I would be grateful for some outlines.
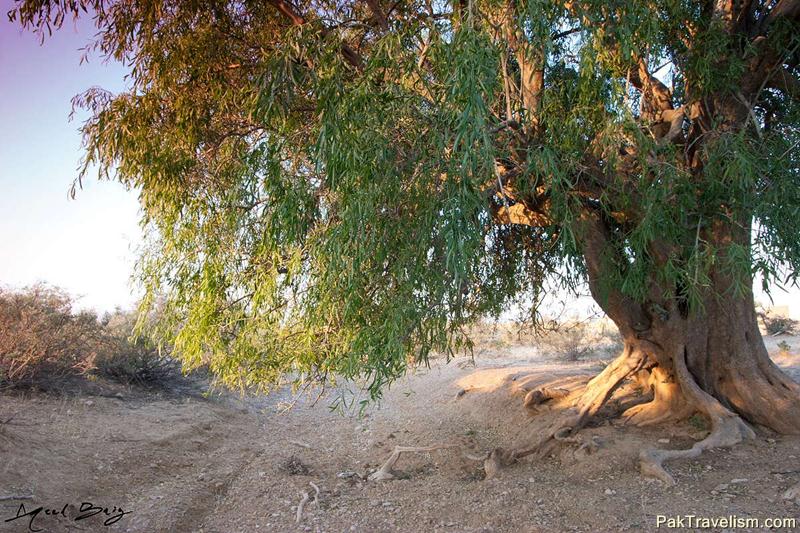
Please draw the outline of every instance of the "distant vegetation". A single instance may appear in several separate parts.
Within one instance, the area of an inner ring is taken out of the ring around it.
[[[773,336],[783,334],[792,335],[796,334],[798,323],[798,321],[783,315],[773,313],[768,310],[763,310],[758,312],[758,316],[763,323],[766,333]]]
[[[145,326],[137,335],[133,335],[136,313],[119,309],[100,317],[92,311],[75,311],[74,299],[62,289],[40,284],[20,290],[0,289],[0,387],[24,386],[76,376],[83,376],[91,379],[99,376],[122,383],[146,386],[158,386],[180,376],[179,365],[170,356],[170,348],[159,345]]]

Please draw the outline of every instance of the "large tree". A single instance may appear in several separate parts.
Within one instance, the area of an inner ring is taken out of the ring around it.
[[[148,241],[138,269],[150,304],[163,293],[177,351],[190,366],[206,362],[227,383],[266,384],[290,372],[309,380],[366,375],[372,394],[433,351],[454,351],[467,345],[463,325],[517,302],[538,301],[546,287],[576,287],[586,282],[598,304],[620,329],[625,351],[587,386],[566,418],[545,434],[544,441],[579,431],[625,379],[648,377],[654,399],[622,414],[634,424],[655,423],[698,410],[710,417],[714,431],[689,451],[643,453],[643,469],[668,481],[662,459],[697,454],[707,446],[730,445],[753,434],[748,422],[784,433],[800,432],[800,388],[770,361],[757,326],[752,281],[794,283],[800,263],[800,69],[800,0],[506,0],[416,1],[28,0],[18,3],[9,16],[43,35],[67,19],[88,12],[99,29],[92,48],[129,66],[128,91],[116,95],[93,88],[76,100],[93,113],[83,127],[86,145],[85,172],[94,169],[139,191]],[[495,451],[492,461],[504,465],[532,449]]]

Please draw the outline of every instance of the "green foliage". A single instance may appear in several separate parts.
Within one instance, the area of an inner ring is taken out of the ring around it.
[[[702,3],[679,0],[632,2],[589,0],[570,4],[544,0],[512,3],[512,29],[521,43],[514,49],[502,27],[506,6],[498,1],[396,5],[384,32],[364,3],[321,1],[309,4],[305,24],[293,25],[269,2],[103,2],[88,2],[96,16],[98,53],[123,61],[130,69],[129,90],[115,96],[94,88],[75,100],[94,114],[84,126],[86,153],[83,174],[94,168],[139,192],[148,242],[137,269],[146,293],[143,312],[165,296],[161,333],[189,369],[206,364],[228,385],[267,387],[289,374],[299,382],[367,376],[372,397],[414,362],[425,362],[433,349],[450,354],[471,348],[463,326],[484,316],[496,316],[513,303],[532,302],[531,317],[546,287],[575,288],[585,281],[582,213],[599,211],[612,228],[601,285],[642,301],[653,296],[653,286],[697,312],[716,283],[715,272],[732,281],[722,289],[745,295],[756,272],[768,283],[787,272],[793,283],[800,260],[797,100],[776,90],[761,90],[743,127],[727,127],[720,116],[703,125],[702,141],[686,149],[658,142],[638,106],[643,96],[631,87],[631,73],[643,59],[670,86],[674,105],[710,107],[737,99],[738,82],[760,49],[726,28]],[[517,201],[494,191],[503,166],[510,168],[515,196],[534,198],[547,214],[547,223],[529,226],[499,222],[496,214]],[[520,51],[541,61],[545,82],[536,111],[510,101],[505,75],[520,80]],[[27,1],[13,13],[24,25],[43,31],[81,10],[61,3]],[[797,50],[798,41],[791,22],[767,42],[787,58]],[[702,172],[686,161],[686,152],[696,149]],[[738,234],[721,246],[721,229]]]

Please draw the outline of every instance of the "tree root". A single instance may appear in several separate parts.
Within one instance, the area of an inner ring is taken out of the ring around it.
[[[626,347],[622,354],[610,364],[599,374],[587,383],[586,388],[579,398],[576,406],[578,410],[577,419],[574,423],[570,424],[573,433],[581,429],[602,407],[624,380],[644,369],[647,362],[647,356],[636,348]]]
[[[300,523],[302,519],[302,516],[305,504],[308,502],[310,496],[308,492],[301,492],[301,500],[298,504],[296,514],[296,523]]]
[[[619,356],[600,373],[587,383],[572,407],[542,433],[539,439],[525,447],[510,450],[496,448],[490,452],[484,461],[486,480],[496,476],[499,471],[525,457],[533,454],[546,455],[559,446],[568,445],[576,445],[575,456],[592,454],[600,446],[594,438],[587,441],[576,434],[601,408],[623,381],[643,369],[647,360],[643,353],[628,346],[623,353]],[[526,408],[532,409],[546,401],[564,399],[574,392],[567,389],[542,387],[528,392],[523,403]]]
[[[303,512],[306,505],[310,498],[309,492],[305,491],[301,493],[301,500],[297,506],[296,517],[296,523],[300,523],[302,519]],[[313,503],[317,508],[319,505],[319,498],[320,490],[318,486],[313,482],[309,482],[309,484],[315,491]]]
[[[569,395],[570,393],[569,389],[545,387],[528,392],[523,401],[523,407],[530,409],[535,409],[535,407],[550,400],[556,399],[560,399]]]
[[[460,444],[440,444],[429,446],[419,447],[397,446],[394,448],[393,452],[384,464],[377,470],[368,476],[368,481],[384,481],[397,478],[393,468],[402,453],[417,453],[434,451],[444,449],[448,449],[457,448],[461,450],[461,454],[464,458],[475,461],[485,461],[491,454],[486,454],[478,456],[466,452]]]
[[[704,450],[721,447],[730,447],[744,440],[755,437],[753,430],[737,415],[731,412],[712,396],[702,390],[691,375],[686,365],[685,347],[673,358],[675,375],[688,402],[710,418],[712,426],[712,431],[706,438],[694,444],[691,448],[683,450],[670,450],[654,449],[642,450],[639,456],[641,473],[645,476],[658,479],[668,485],[675,485],[675,479],[662,467],[665,461],[683,458],[694,458],[699,456]]]
[[[627,346],[622,354],[586,384],[583,390],[579,392],[564,388],[542,387],[528,392],[523,403],[526,408],[535,410],[537,406],[552,400],[571,403],[564,414],[542,432],[537,440],[527,446],[513,449],[496,448],[482,455],[471,455],[459,444],[443,444],[420,447],[397,446],[385,463],[367,478],[371,481],[391,480],[396,478],[393,468],[402,453],[416,453],[455,448],[460,449],[463,457],[475,461],[482,461],[487,479],[494,477],[503,469],[532,454],[548,455],[558,446],[574,448],[569,455],[562,454],[562,459],[576,459],[593,453],[601,446],[596,437],[585,439],[577,434],[602,408],[624,380],[637,376],[644,370],[650,370],[649,380],[645,386],[654,386],[653,401],[626,409],[623,416],[629,424],[648,425],[686,416],[698,410],[711,419],[712,431],[706,438],[694,444],[690,449],[680,450],[646,449],[639,453],[640,470],[644,476],[656,478],[671,486],[676,482],[662,464],[673,459],[698,457],[704,450],[720,447],[729,447],[754,436],[753,430],[738,416],[701,388],[687,368],[685,346],[672,358],[674,378],[654,363],[648,364],[648,356],[635,346]]]
[[[685,419],[696,410],[687,403],[681,390],[680,385],[672,380],[668,373],[659,367],[654,367],[649,373],[649,377],[644,385],[647,389],[652,387],[654,394],[652,401],[633,406],[625,411],[622,416],[626,424],[631,424],[639,427],[659,424],[665,422]]]

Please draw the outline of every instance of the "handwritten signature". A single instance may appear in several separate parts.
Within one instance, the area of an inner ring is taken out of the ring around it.
[[[68,511],[73,505],[68,503],[59,508],[40,506],[27,511],[25,504],[20,504],[15,516],[5,520],[6,523],[22,519],[28,519],[28,530],[31,532],[39,532],[44,530],[35,526],[35,521],[38,517],[43,516],[61,517],[71,519],[76,522],[91,518],[99,515],[98,519],[103,519],[103,525],[110,526],[121,520],[125,516],[133,511],[125,511],[121,508],[116,506],[110,508],[96,505],[91,502],[82,502],[78,508],[77,513],[74,517],[68,516]]]

